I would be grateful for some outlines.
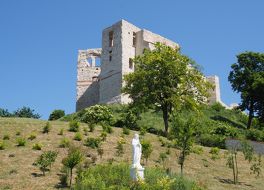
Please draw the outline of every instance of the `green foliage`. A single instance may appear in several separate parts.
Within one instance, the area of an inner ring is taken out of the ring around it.
[[[46,126],[43,126],[43,130],[42,131],[43,133],[47,133],[48,134],[49,133],[51,129],[51,126],[50,122],[48,122],[44,125]]]
[[[250,129],[246,131],[245,134],[247,139],[255,141],[264,141],[264,132],[260,130],[256,129]]]
[[[45,175],[45,171],[47,171],[49,166],[51,170],[52,163],[54,163],[57,157],[58,153],[54,151],[47,151],[43,153],[38,157],[38,158],[34,164],[39,167],[39,168],[43,173],[43,175]]]
[[[123,134],[128,135],[130,134],[130,130],[128,128],[124,127],[123,128]]]
[[[83,153],[80,151],[81,150],[75,147],[73,147],[69,148],[69,149],[67,157],[62,160],[63,165],[70,170],[70,188],[72,185],[72,177],[73,173],[72,172],[74,167],[75,167],[82,162],[83,158],[84,158]]]
[[[70,146],[70,140],[67,138],[65,137],[61,139],[59,146],[61,148],[66,148]]]
[[[58,134],[59,135],[63,135],[64,134],[64,130],[65,129],[61,128]]]
[[[102,124],[103,131],[109,133],[110,135],[113,131],[112,127],[110,125],[103,123]]]
[[[220,111],[225,109],[225,108],[221,103],[217,102],[211,105],[211,109],[216,110],[214,111],[220,112]]]
[[[107,136],[107,133],[104,131],[103,131],[100,136],[102,141],[105,141]]]
[[[12,117],[12,113],[11,113],[6,109],[4,109],[0,108],[0,117]]]
[[[154,50],[145,50],[141,56],[138,56],[133,60],[135,64],[135,72],[127,74],[124,79],[126,85],[123,89],[124,93],[128,94],[133,101],[133,106],[141,108],[151,108],[155,107],[156,110],[161,110],[163,114],[165,130],[166,134],[168,131],[168,121],[173,109],[179,110],[185,107],[195,110],[197,109],[207,95],[208,91],[207,90],[210,84],[204,80],[202,75],[197,66],[191,59],[184,55],[182,55],[178,48],[173,48],[157,42]]]
[[[247,128],[249,129],[251,126],[252,120],[256,114],[259,119],[264,121],[264,101],[263,103],[264,95],[264,54],[262,53],[249,52],[245,52],[237,55],[237,63],[232,64],[231,69],[232,67],[231,73],[230,71],[228,79],[230,82],[233,90],[237,92],[241,93],[241,103],[239,107],[242,110],[248,110],[249,114]]]
[[[233,137],[238,137],[238,131],[233,127],[232,127],[229,125],[225,123],[221,123],[219,122],[214,130],[213,133],[217,135],[221,135],[223,136],[230,137],[235,138]]]
[[[142,142],[141,140],[142,150],[142,156],[145,160],[146,164],[153,150],[153,148],[150,142],[145,140],[143,140]]]
[[[116,153],[117,156],[122,156],[124,153],[124,146],[123,146],[126,142],[124,138],[121,137],[118,141],[117,143],[116,150],[117,148]]]
[[[102,159],[102,157],[104,153],[104,152],[103,148],[99,147],[98,149],[97,147],[97,152],[101,159]]]
[[[6,133],[3,137],[3,140],[9,140],[10,138],[11,137],[7,134]]]
[[[220,135],[208,134],[202,134],[199,138],[199,140],[197,141],[199,141],[201,145],[210,147],[214,147],[225,148],[225,137]]]
[[[38,143],[37,143],[33,144],[33,145],[32,149],[35,150],[41,150],[42,148],[42,144]]]
[[[5,145],[3,141],[0,141],[0,150],[4,150],[5,149]]]
[[[83,128],[84,134],[86,137],[88,134],[88,128],[86,127]]]
[[[34,112],[35,110],[28,107],[27,107],[23,106],[25,107],[20,108],[15,111],[14,110],[13,116],[16,117],[31,118],[39,119],[40,117],[40,115],[39,114],[35,114]]]
[[[26,139],[22,137],[16,139],[17,143],[17,146],[25,146],[26,144]]]
[[[168,156],[165,152],[161,152],[159,155],[159,162],[161,162],[164,169],[165,169],[166,159],[167,161]]]
[[[55,120],[57,120],[65,116],[65,111],[63,110],[57,109],[59,110],[55,110],[50,114],[49,119],[50,121]]]
[[[172,129],[171,131],[172,135],[175,139],[176,146],[180,149],[180,154],[178,158],[178,162],[181,167],[181,174],[183,174],[183,170],[184,164],[186,157],[187,156],[190,154],[195,138],[195,129],[197,125],[197,121],[192,117],[187,120],[184,120],[178,116],[176,116],[173,118],[172,125]]]
[[[31,133],[28,138],[29,140],[33,140],[36,139],[36,134],[35,133]]]
[[[89,137],[85,140],[84,145],[90,147],[94,149],[99,147],[101,143],[101,140],[102,139],[98,138]]]
[[[96,125],[94,124],[90,124],[88,125],[89,129],[89,132],[93,132],[95,128]]]
[[[106,123],[110,124],[112,119],[113,119],[113,115],[111,111],[107,106],[101,105],[96,105],[85,109],[84,110],[80,115],[80,117],[81,121],[86,123],[91,124]]]
[[[80,132],[76,132],[78,133],[75,133],[74,140],[79,141],[83,140],[82,139],[82,134]]]
[[[77,190],[85,189],[96,190],[98,189],[103,190],[117,190],[115,189],[129,190],[133,189],[134,190],[202,190],[202,188],[198,187],[195,183],[184,178],[174,175],[167,175],[166,171],[156,168],[148,168],[145,172],[145,178],[144,182],[136,182],[132,181],[129,172],[131,167],[127,164],[117,164],[119,165],[111,164],[105,164],[103,165],[97,165],[93,167],[90,167],[86,170],[81,172],[77,177],[75,188]]]
[[[211,154],[211,159],[214,160],[221,158],[220,157],[219,152],[220,154],[220,149],[217,147],[213,147],[211,148],[209,153]]]
[[[250,170],[253,171],[251,172],[257,176],[255,177],[259,177],[261,173],[262,164],[261,155],[259,154],[257,158],[255,156],[254,159],[254,163],[251,165]]]
[[[192,146],[191,151],[193,153],[200,155],[204,152],[203,148],[200,146]]]
[[[69,122],[69,131],[74,132],[75,132],[79,131],[80,125],[80,123],[78,121],[74,120],[73,120]]]
[[[20,136],[21,134],[21,132],[20,131],[16,131],[16,136]]]

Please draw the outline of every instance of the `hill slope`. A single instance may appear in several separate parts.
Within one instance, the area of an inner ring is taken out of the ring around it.
[[[0,139],[2,140],[4,135],[9,135],[11,140],[5,140],[6,150],[0,150],[0,189],[39,189],[59,189],[59,176],[62,165],[61,160],[67,155],[67,148],[59,148],[60,140],[65,137],[69,138],[75,144],[81,146],[88,156],[97,155],[97,150],[83,146],[83,142],[73,141],[74,133],[68,131],[68,122],[58,121],[51,122],[52,128],[50,133],[46,134],[42,134],[42,127],[45,125],[46,121],[30,119],[10,118],[0,118]],[[187,177],[197,181],[197,183],[210,189],[217,190],[230,189],[228,190],[242,189],[246,190],[253,189],[258,190],[263,189],[264,184],[263,175],[257,179],[254,175],[250,175],[249,164],[244,159],[241,153],[238,154],[239,162],[239,185],[234,185],[231,183],[232,177],[232,171],[226,167],[225,150],[220,150],[220,159],[212,160],[209,152],[211,148],[202,147],[203,151],[200,155],[192,153],[187,159],[185,169],[185,173]],[[114,128],[113,133],[108,135],[105,142],[102,143],[102,147],[105,151],[101,160],[98,156],[96,163],[104,163],[114,159],[114,162],[127,162],[131,163],[131,142],[134,132],[130,130],[130,135],[124,135],[125,142],[124,149],[125,153],[121,157],[116,156],[116,147],[122,133],[122,129],[118,128]],[[55,150],[59,152],[58,157],[51,170],[46,176],[41,176],[39,169],[32,164],[41,153],[46,150]],[[153,147],[153,152],[145,168],[157,166],[162,167],[162,163],[158,162],[160,152],[168,152],[168,148],[162,145],[158,136],[147,133],[143,138],[150,141]],[[169,168],[174,172],[178,173],[180,171],[176,157],[179,153],[177,149],[170,148],[170,153],[165,163],[165,168]],[[31,133],[35,133],[37,138],[31,141],[28,139],[25,147],[16,147],[16,139],[20,136],[28,138]],[[99,137],[102,131],[101,127],[97,126],[94,132],[88,134],[89,137]],[[44,145],[41,151],[32,150],[33,143],[40,143]],[[58,134],[62,127],[64,130],[64,137]],[[88,125],[82,123],[81,127],[82,129]],[[21,134],[18,136],[15,134],[19,131]],[[85,140],[88,137],[84,136]]]

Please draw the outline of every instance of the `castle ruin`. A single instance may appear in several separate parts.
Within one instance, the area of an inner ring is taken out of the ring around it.
[[[142,54],[145,48],[153,50],[155,42],[160,42],[165,44],[174,48],[179,48],[178,44],[157,34],[151,32],[147,30],[139,28],[124,20],[122,20],[103,30],[102,35],[102,48],[79,50],[78,54],[77,77],[77,92],[76,111],[78,111],[89,106],[101,103],[118,103],[125,104],[131,101],[128,95],[121,94],[121,89],[124,84],[122,81],[124,75],[134,71],[134,66],[132,60],[135,56]],[[215,89],[210,91],[209,103],[219,102],[221,103],[220,95],[219,80],[217,76],[205,77],[215,85]],[[100,66],[97,64],[100,59]]]

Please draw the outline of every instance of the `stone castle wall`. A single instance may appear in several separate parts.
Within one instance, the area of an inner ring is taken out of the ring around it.
[[[158,41],[174,48],[179,48],[178,44],[157,34],[151,32],[147,30],[138,28],[138,27],[124,20],[122,20],[103,30],[102,35],[102,49],[96,49],[80,50],[78,57],[77,80],[77,96],[76,109],[77,111],[86,107],[99,103],[128,103],[131,101],[128,95],[121,94],[121,89],[124,85],[123,80],[123,76],[131,72],[134,72],[134,65],[130,60],[137,56],[142,54],[144,49],[154,49],[154,44]],[[219,80],[217,76],[215,76],[206,78],[216,86],[215,90],[210,91],[211,97],[209,98],[209,102],[221,102],[220,95]],[[95,66],[95,57],[101,57],[101,63],[100,67]]]

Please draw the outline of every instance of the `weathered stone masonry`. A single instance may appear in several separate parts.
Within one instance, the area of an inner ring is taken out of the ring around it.
[[[154,43],[159,42],[175,48],[179,48],[178,44],[157,34],[155,34],[147,30],[139,28],[124,20],[122,20],[102,31],[102,48],[82,50],[79,50],[78,55],[77,78],[77,92],[76,111],[98,103],[129,103],[130,101],[127,95],[121,94],[121,89],[124,84],[122,81],[123,76],[134,71],[134,66],[131,59],[138,55],[142,54],[145,48],[152,49],[154,48]],[[220,98],[219,79],[215,76],[213,77],[206,77],[216,86],[216,90],[210,92],[212,96],[208,99],[210,103],[221,102]],[[100,58],[101,66],[96,65],[96,58]]]

